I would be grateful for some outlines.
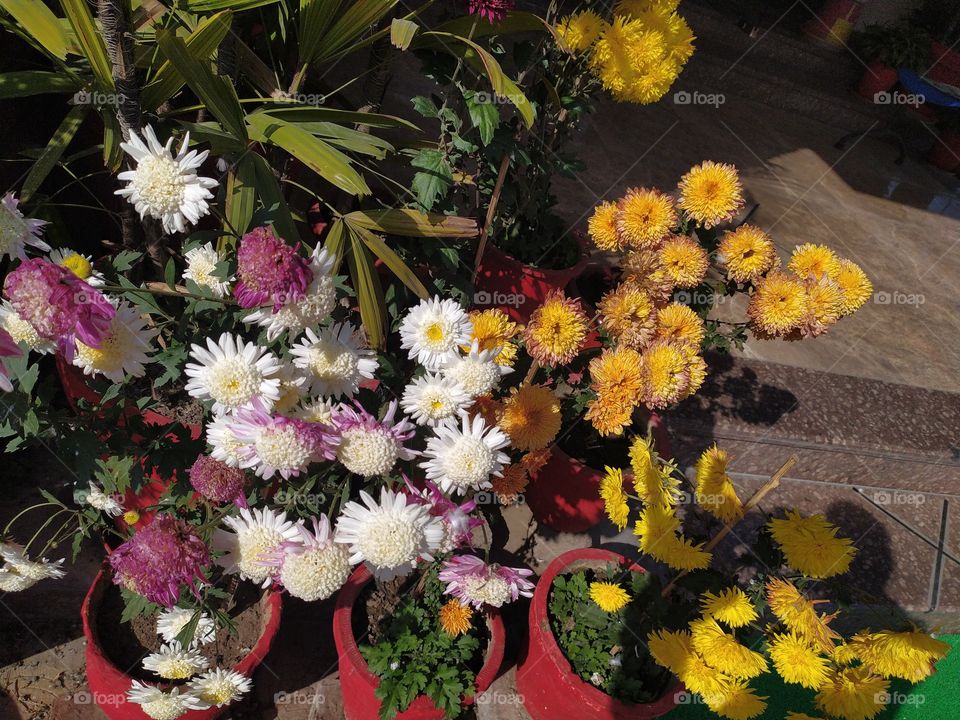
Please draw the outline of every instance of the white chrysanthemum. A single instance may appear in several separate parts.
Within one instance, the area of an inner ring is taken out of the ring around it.
[[[497,388],[502,377],[511,372],[512,368],[497,363],[496,358],[500,351],[499,348],[480,351],[478,341],[474,340],[469,353],[465,356],[457,355],[446,362],[441,372],[445,378],[449,378],[459,383],[472,399],[487,394]]]
[[[157,329],[148,327],[146,322],[137,310],[127,302],[121,301],[116,306],[117,310],[107,333],[102,339],[100,348],[93,348],[76,339],[76,351],[73,364],[83,370],[86,375],[103,375],[114,382],[119,383],[124,382],[125,376],[140,377],[144,375],[144,364],[151,361],[148,353],[152,352],[151,343],[158,333]]]
[[[433,561],[432,554],[441,546],[444,536],[443,519],[431,515],[428,505],[408,503],[406,495],[382,488],[379,505],[366,491],[360,490],[361,503],[352,500],[344,505],[335,533],[335,541],[349,546],[351,563],[365,562],[372,573],[380,580],[387,580],[410,573],[418,559]]]
[[[509,446],[509,439],[498,426],[488,427],[482,417],[478,415],[472,420],[464,413],[459,426],[451,422],[435,427],[435,436],[428,439],[426,450],[422,453],[427,460],[419,465],[426,470],[426,477],[438,483],[445,493],[463,493],[470,489],[487,489],[491,487],[490,475],[500,476],[503,467],[510,459],[501,449]]]
[[[232,428],[232,418],[228,415],[216,415],[205,425],[205,431],[207,442],[212,448],[210,453],[213,458],[233,467],[239,467],[243,461],[242,451],[246,443],[237,438]]]
[[[302,297],[292,298],[276,309],[271,306],[259,307],[242,320],[246,323],[255,323],[267,329],[267,338],[272,342],[281,336],[284,332],[288,332],[291,340],[297,337],[306,329],[316,328],[328,318],[336,305],[336,290],[335,279],[332,274],[334,259],[321,245],[317,245],[312,255],[310,263],[313,279]]]
[[[85,498],[85,502],[110,517],[115,517],[123,514],[123,508],[114,495],[106,495],[102,489],[97,486],[92,482],[89,482],[89,487]]]
[[[198,698],[189,690],[184,691],[183,688],[174,687],[167,690],[163,690],[157,687],[148,685],[138,680],[133,680],[131,688],[127,692],[127,698],[129,702],[140,705],[142,710],[146,715],[154,720],[176,720],[189,710],[206,710],[210,706]]]
[[[280,382],[279,387],[279,396],[272,409],[275,413],[283,415],[291,415],[298,407],[309,388],[309,380],[303,372],[294,365],[283,364],[277,375]]]
[[[156,626],[157,633],[165,642],[170,643],[174,642],[179,634],[193,619],[197,611],[179,607],[173,607],[160,610]],[[195,627],[191,646],[194,647],[211,642],[216,639],[216,627],[214,621],[205,613],[201,613]]]
[[[3,300],[0,304],[0,327],[8,332],[15,342],[24,345],[30,350],[43,354],[52,353],[56,348],[56,344],[41,337],[39,335],[30,323],[22,318],[7,300]]]
[[[222,260],[219,254],[210,241],[209,242],[202,246],[194,247],[185,254],[187,266],[183,273],[183,279],[193,281],[197,285],[208,290],[216,297],[223,298],[229,293],[232,277],[223,279],[216,274],[217,266]]]
[[[62,569],[63,559],[51,562],[45,558],[38,560],[31,560],[22,546],[14,543],[2,543],[0,547],[0,557],[5,563],[2,569],[14,574],[27,578],[35,582],[49,578],[56,579],[62,578],[67,573]]]
[[[343,432],[337,450],[337,459],[351,472],[367,478],[386,475],[392,470],[403,448],[401,443],[389,433],[381,430],[356,427]]]
[[[194,224],[209,211],[208,200],[214,198],[210,190],[219,186],[215,179],[197,176],[196,171],[207,158],[209,150],[199,153],[195,150],[189,151],[189,131],[185,136],[176,157],[171,152],[173,137],[168,139],[166,146],[160,144],[151,126],[144,127],[145,142],[135,133],[131,131],[129,141],[121,143],[121,147],[136,161],[136,169],[118,173],[118,179],[129,184],[115,192],[134,205],[141,218],[149,216],[160,220],[165,233],[186,232],[188,224]]]
[[[279,397],[279,377],[280,363],[276,356],[254,343],[246,343],[238,336],[224,332],[216,343],[209,336],[206,340],[207,348],[192,344],[190,357],[199,362],[186,364],[185,372],[189,379],[185,387],[190,395],[201,400],[213,399],[213,412],[218,413],[234,410],[247,404],[257,397],[268,410]]]
[[[266,412],[259,400],[255,400],[251,405],[238,410],[231,415],[230,429],[234,437],[244,444],[237,452],[240,459],[239,468],[253,469],[258,477],[268,479],[278,472],[285,479],[300,475],[311,464],[326,454],[323,431],[321,426],[280,415],[272,415]]]
[[[472,329],[472,324],[467,313],[453,300],[435,297],[428,300],[423,300],[416,306],[407,312],[400,326],[401,347],[407,350],[410,357],[416,360],[429,370],[438,371],[444,363],[458,355],[460,346],[468,344]]]
[[[511,585],[504,579],[495,574],[488,574],[487,576],[475,575],[470,575],[464,578],[461,582],[463,593],[472,600],[495,607],[501,607],[513,600]]]
[[[351,396],[356,394],[362,381],[373,377],[379,365],[374,353],[363,342],[357,329],[347,322],[321,330],[318,335],[311,327],[306,329],[304,338],[290,349],[294,364],[305,372],[311,383],[310,394],[330,397]]]
[[[319,519],[314,518],[314,533],[301,526],[302,546],[291,549],[285,553],[279,579],[284,588],[293,596],[306,601],[322,600],[332,596],[349,578],[351,567],[347,548],[331,540],[331,528],[329,519],[323,514]]]
[[[183,648],[180,642],[174,641],[167,644],[163,644],[159,650],[146,656],[142,662],[144,669],[154,673],[165,679],[172,680],[181,680],[189,678],[209,666],[209,661],[195,648]]]
[[[322,398],[317,398],[305,403],[304,403],[292,413],[293,417],[310,422],[318,423],[328,425],[332,422],[333,412],[337,405],[333,400]]]
[[[466,409],[471,403],[471,397],[460,383],[453,379],[429,373],[415,379],[406,386],[401,402],[401,408],[418,424],[433,427],[445,420],[458,417],[461,411]]]
[[[217,669],[203,673],[189,682],[188,686],[190,691],[203,702],[211,706],[221,707],[239,699],[252,688],[252,683],[249,678],[236,671]]]
[[[224,517],[224,522],[233,532],[217,529],[213,542],[213,549],[227,553],[215,561],[225,568],[226,573],[238,573],[243,578],[268,587],[278,572],[279,568],[264,564],[287,544],[297,544],[301,542],[301,537],[296,523],[287,519],[286,513],[275,511],[269,508],[257,508],[252,511],[241,507],[239,516]]]
[[[19,201],[8,191],[0,201],[0,259],[7,256],[25,259],[25,245],[30,245],[44,251],[49,251],[51,247],[40,239],[40,234],[46,222],[30,218],[25,218],[18,208]]]
[[[77,277],[83,280],[93,287],[102,287],[106,282],[104,275],[95,269],[93,265],[92,257],[88,255],[83,255],[69,248],[59,248],[51,250],[48,260],[67,269]]]

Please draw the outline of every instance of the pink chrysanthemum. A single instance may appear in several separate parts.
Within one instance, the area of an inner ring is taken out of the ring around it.
[[[448,584],[444,592],[457,598],[465,605],[471,605],[478,609],[485,604],[497,607],[516,600],[521,596],[530,598],[535,584],[526,579],[533,574],[532,570],[520,568],[510,568],[495,564],[488,565],[481,559],[471,555],[459,555],[444,561],[438,576],[441,581]]]
[[[233,502],[239,507],[247,507],[244,491],[246,483],[246,475],[242,469],[232,467],[209,456],[200,454],[189,470],[190,483],[196,491],[208,500],[216,502]]]
[[[500,22],[515,5],[514,0],[468,0],[469,14],[476,14],[492,23]]]
[[[339,460],[349,471],[364,477],[383,476],[390,472],[398,459],[410,460],[417,456],[415,452],[405,447],[404,443],[414,435],[414,425],[403,415],[399,421],[395,421],[398,404],[395,400],[389,404],[383,420],[378,420],[358,404],[352,405],[341,404],[334,412],[331,424],[333,431],[327,437],[328,444],[334,451],[330,457]]]
[[[424,491],[416,488],[410,480],[404,476],[405,481],[410,494],[410,501],[419,504],[429,505],[431,515],[442,519],[445,529],[445,534],[441,552],[448,552],[463,547],[472,546],[472,529],[483,525],[483,519],[472,514],[478,504],[473,500],[458,504],[446,496],[434,482],[426,479]]]
[[[329,455],[325,440],[324,426],[318,423],[269,414],[259,399],[255,398],[250,405],[237,410],[227,425],[233,436],[241,445],[236,451],[241,468],[254,468],[256,476],[267,479],[278,473],[285,479],[300,475],[311,463]]]
[[[245,309],[272,303],[274,312],[278,312],[285,303],[301,301],[313,279],[313,274],[308,260],[298,254],[298,246],[290,246],[277,236],[271,226],[261,226],[244,235],[237,250],[237,281],[234,291],[238,304]]]
[[[209,548],[187,523],[171,515],[159,513],[148,526],[141,529],[112,553],[108,558],[114,573],[114,582],[164,607],[173,607],[179,599],[181,585],[187,585],[195,596],[199,597],[196,580],[207,581],[201,569],[210,562]]]
[[[0,357],[18,357],[22,355],[22,350],[16,342],[7,331],[0,328]],[[12,391],[13,387],[11,383],[5,366],[0,362],[0,389],[8,392]]]

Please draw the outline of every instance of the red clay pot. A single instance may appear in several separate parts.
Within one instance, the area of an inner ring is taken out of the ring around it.
[[[586,548],[564,553],[551,562],[537,583],[529,610],[529,627],[527,647],[521,656],[517,669],[517,690],[528,713],[535,720],[637,720],[660,717],[675,707],[684,687],[678,681],[658,700],[645,704],[628,704],[617,700],[584,681],[576,674],[554,638],[548,615],[548,602],[553,580],[561,573],[586,567],[596,567],[616,563],[626,570],[644,572],[643,568],[619,554],[598,548]]]
[[[102,570],[96,577],[82,605],[81,614],[86,644],[86,669],[91,698],[110,720],[150,720],[137,704],[128,702],[125,695],[132,685],[132,678],[116,665],[105,655],[99,640],[96,618],[104,593],[112,584],[108,570]],[[233,670],[250,677],[268,653],[279,628],[282,608],[282,595],[268,590],[262,600],[268,609],[261,635],[249,654],[233,667]],[[182,715],[180,720],[212,720],[223,716],[229,710],[227,706],[199,711],[190,711]]]
[[[939,168],[951,172],[956,171],[960,166],[960,132],[950,129],[943,129],[927,155],[927,160]]]
[[[868,65],[857,87],[858,94],[872,101],[878,93],[889,92],[897,83],[897,70],[879,61],[874,61]]]
[[[333,632],[339,658],[339,680],[346,720],[374,720],[379,717],[381,703],[374,693],[379,683],[378,678],[371,673],[359,650],[353,631],[352,618],[354,607],[361,592],[373,578],[366,566],[361,564],[353,572],[337,596],[333,622]],[[486,615],[490,634],[484,663],[476,678],[476,694],[484,692],[497,676],[503,659],[505,647],[505,629],[498,610],[493,609]],[[405,711],[398,713],[395,720],[443,720],[445,714],[435,706],[431,699],[425,696],[418,696]],[[475,695],[463,697],[464,706],[473,704]]]
[[[930,52],[932,65],[925,75],[928,79],[936,82],[945,83],[953,86],[960,87],[960,53],[953,49],[944,45],[936,40],[932,40]]]

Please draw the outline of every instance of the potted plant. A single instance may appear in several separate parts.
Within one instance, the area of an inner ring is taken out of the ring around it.
[[[960,88],[960,54],[955,49],[955,45],[960,39],[960,4],[955,0],[925,0],[914,12],[910,21],[927,33],[930,43],[928,67],[924,68],[924,75],[934,81]]]
[[[894,26],[871,25],[855,35],[854,44],[858,52],[868,63],[863,76],[857,88],[859,95],[874,101],[877,94],[890,91],[897,84],[897,69],[925,70],[929,62],[930,47],[929,37],[925,31],[910,24],[901,24]]]

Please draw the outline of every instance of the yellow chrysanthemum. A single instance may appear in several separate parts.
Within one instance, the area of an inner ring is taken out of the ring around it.
[[[511,341],[519,335],[521,329],[518,324],[510,320],[509,315],[498,309],[489,309],[481,311],[471,311],[470,316],[473,330],[470,339],[479,341],[479,351],[500,349],[496,359],[497,364],[513,367],[517,352],[517,346]],[[469,353],[470,347],[464,346],[464,351]]]
[[[796,247],[788,263],[788,269],[801,278],[808,278],[819,279],[825,275],[831,278],[835,277],[840,272],[839,259],[832,249],[824,245],[808,243]]]
[[[603,296],[598,305],[600,324],[618,343],[641,351],[653,338],[656,328],[656,313],[652,298],[637,285],[631,282],[624,282]]]
[[[804,330],[806,335],[816,336],[821,334],[840,318],[842,309],[843,297],[838,285],[826,276],[822,276],[819,280],[808,281],[807,292],[808,317],[807,326]]]
[[[608,582],[591,582],[589,592],[591,598],[604,612],[613,613],[618,611],[627,605],[630,601],[630,597],[628,593],[617,584]]]
[[[687,351],[689,382],[684,398],[688,397],[696,393],[702,387],[707,375],[707,366],[703,357],[697,354],[690,352],[688,347]]]
[[[605,473],[600,482],[599,493],[605,504],[605,511],[610,520],[621,530],[625,528],[628,522],[629,514],[628,498],[623,489],[623,475],[622,470],[606,466]]]
[[[586,10],[567,17],[563,18],[556,28],[557,32],[571,50],[575,52],[580,52],[590,47],[600,35],[605,24],[601,17],[594,12]]]
[[[694,352],[699,350],[705,334],[705,329],[703,320],[695,311],[688,306],[681,303],[672,303],[657,311],[657,334],[658,338],[689,348]]]
[[[676,287],[683,288],[694,288],[702,282],[709,267],[709,259],[706,250],[697,242],[688,236],[682,235],[675,235],[667,238],[661,246],[660,251],[664,269]]]
[[[718,262],[726,268],[728,278],[739,283],[756,280],[774,266],[777,260],[776,250],[773,242],[765,232],[756,226],[745,224],[732,231],[726,231],[718,247],[717,254]]]
[[[849,260],[841,259],[839,263],[839,268],[834,279],[841,291],[841,315],[846,316],[856,311],[870,299],[873,293],[873,286],[866,274],[859,266]]]
[[[566,364],[578,354],[586,336],[588,320],[579,301],[566,297],[562,291],[554,290],[549,293],[542,304],[532,314],[525,330],[525,337],[528,353],[542,365],[551,367]]]
[[[623,246],[618,233],[616,223],[616,217],[619,210],[618,204],[613,202],[603,202],[596,206],[593,213],[588,221],[588,232],[595,245],[598,249],[611,252],[621,250]]]
[[[918,630],[898,632],[887,630],[873,633],[860,633],[853,638],[850,644],[852,650],[860,660],[874,672],[888,678],[900,678],[916,683],[933,674],[935,670],[935,663],[946,655],[950,649],[950,645]]]
[[[498,421],[499,426],[510,438],[512,447],[522,451],[538,450],[547,446],[556,437],[561,425],[560,403],[554,393],[548,388],[541,385],[528,384],[514,389],[502,403]]]
[[[677,505],[679,493],[679,481],[673,474],[670,467],[662,468],[657,459],[653,446],[648,438],[637,436],[631,443],[629,451],[635,490],[645,503],[670,506]]]
[[[725,690],[719,693],[704,696],[704,701],[711,710],[723,717],[732,720],[749,720],[763,714],[767,706],[767,697],[757,696],[754,691],[745,680],[733,680]]]
[[[732,219],[744,204],[743,192],[736,168],[731,165],[706,161],[689,170],[680,180],[678,205],[692,218],[706,229]]]
[[[616,347],[618,348],[604,350],[601,355],[591,360],[589,367],[591,387],[608,395],[620,395],[630,402],[635,404],[639,395],[643,382],[640,353],[630,347]]]
[[[742,504],[727,472],[729,457],[727,452],[713,445],[702,454],[697,463],[696,470],[696,500],[705,509],[723,522],[729,522],[739,517],[742,512]]]
[[[446,634],[452,637],[456,637],[469,631],[472,627],[471,620],[473,612],[470,606],[461,604],[458,599],[452,599],[440,608],[439,615],[439,619],[441,627]]]
[[[596,398],[591,400],[587,403],[586,410],[584,417],[602,437],[619,436],[623,434],[624,430],[631,426],[636,404],[621,394],[613,392],[608,394],[602,391],[597,393]]]
[[[623,257],[622,273],[624,282],[630,284],[647,293],[656,302],[667,301],[673,290],[673,283],[663,267],[660,253],[654,249],[646,250],[632,250]]]
[[[498,500],[505,505],[510,505],[517,501],[519,494],[525,490],[529,482],[527,471],[520,463],[514,463],[503,468],[501,476],[492,476],[490,480],[493,492],[497,495]]]
[[[706,568],[710,564],[711,554],[704,551],[702,547],[683,537],[675,534],[680,522],[674,515],[670,506],[648,504],[641,511],[640,516],[635,525],[634,532],[638,536],[640,549],[655,558],[678,570],[690,570]]]
[[[786,716],[784,720],[824,720],[821,718],[814,717],[806,714],[789,711]]]
[[[655,247],[677,224],[677,217],[672,198],[656,189],[633,188],[627,191],[626,195],[619,201],[616,217],[616,226],[622,242],[631,248],[642,249]]]
[[[655,341],[642,354],[643,389],[642,400],[650,409],[663,409],[680,401],[684,397],[690,383],[689,366],[691,361],[681,345],[665,341]]]
[[[690,626],[693,648],[714,667],[726,674],[736,678],[749,679],[758,676],[767,670],[767,663],[763,655],[753,651],[738,642],[732,634],[728,633],[712,618],[701,618],[691,622]]]
[[[851,720],[867,720],[874,717],[884,709],[885,705],[884,699],[889,687],[888,681],[871,673],[863,667],[838,669],[830,673],[826,683],[822,686],[815,699],[816,705],[830,716]]]
[[[649,649],[651,656],[657,664],[669,670],[679,677],[683,675],[691,658],[695,654],[692,645],[691,634],[687,631],[671,631],[661,630],[650,632],[647,639]]]
[[[784,634],[775,634],[769,648],[769,654],[775,668],[785,682],[802,685],[807,688],[817,690],[828,680],[829,663],[818,651],[805,640],[794,633]]]
[[[781,623],[825,653],[832,653],[834,641],[840,636],[828,626],[837,615],[819,615],[816,611],[816,604],[826,602],[822,600],[808,600],[791,582],[772,577],[766,583],[766,594],[769,607]]]
[[[702,656],[695,652],[690,653],[679,677],[689,691],[698,693],[704,697],[721,695],[728,691],[735,680],[708,663]]]
[[[775,271],[770,273],[760,280],[750,300],[747,312],[755,331],[762,335],[773,336],[784,335],[797,328],[803,323],[809,309],[806,289],[800,280]]]
[[[742,627],[757,619],[758,615],[752,603],[743,591],[735,587],[724,589],[717,595],[709,591],[705,592],[700,599],[702,613],[706,617],[711,617],[733,628]]]
[[[837,528],[825,520],[824,515],[816,514],[805,518],[795,511],[789,511],[784,519],[772,519],[769,524],[772,535],[786,558],[787,564],[809,577],[820,579],[831,577],[847,571],[856,552],[850,539],[837,536]]]

